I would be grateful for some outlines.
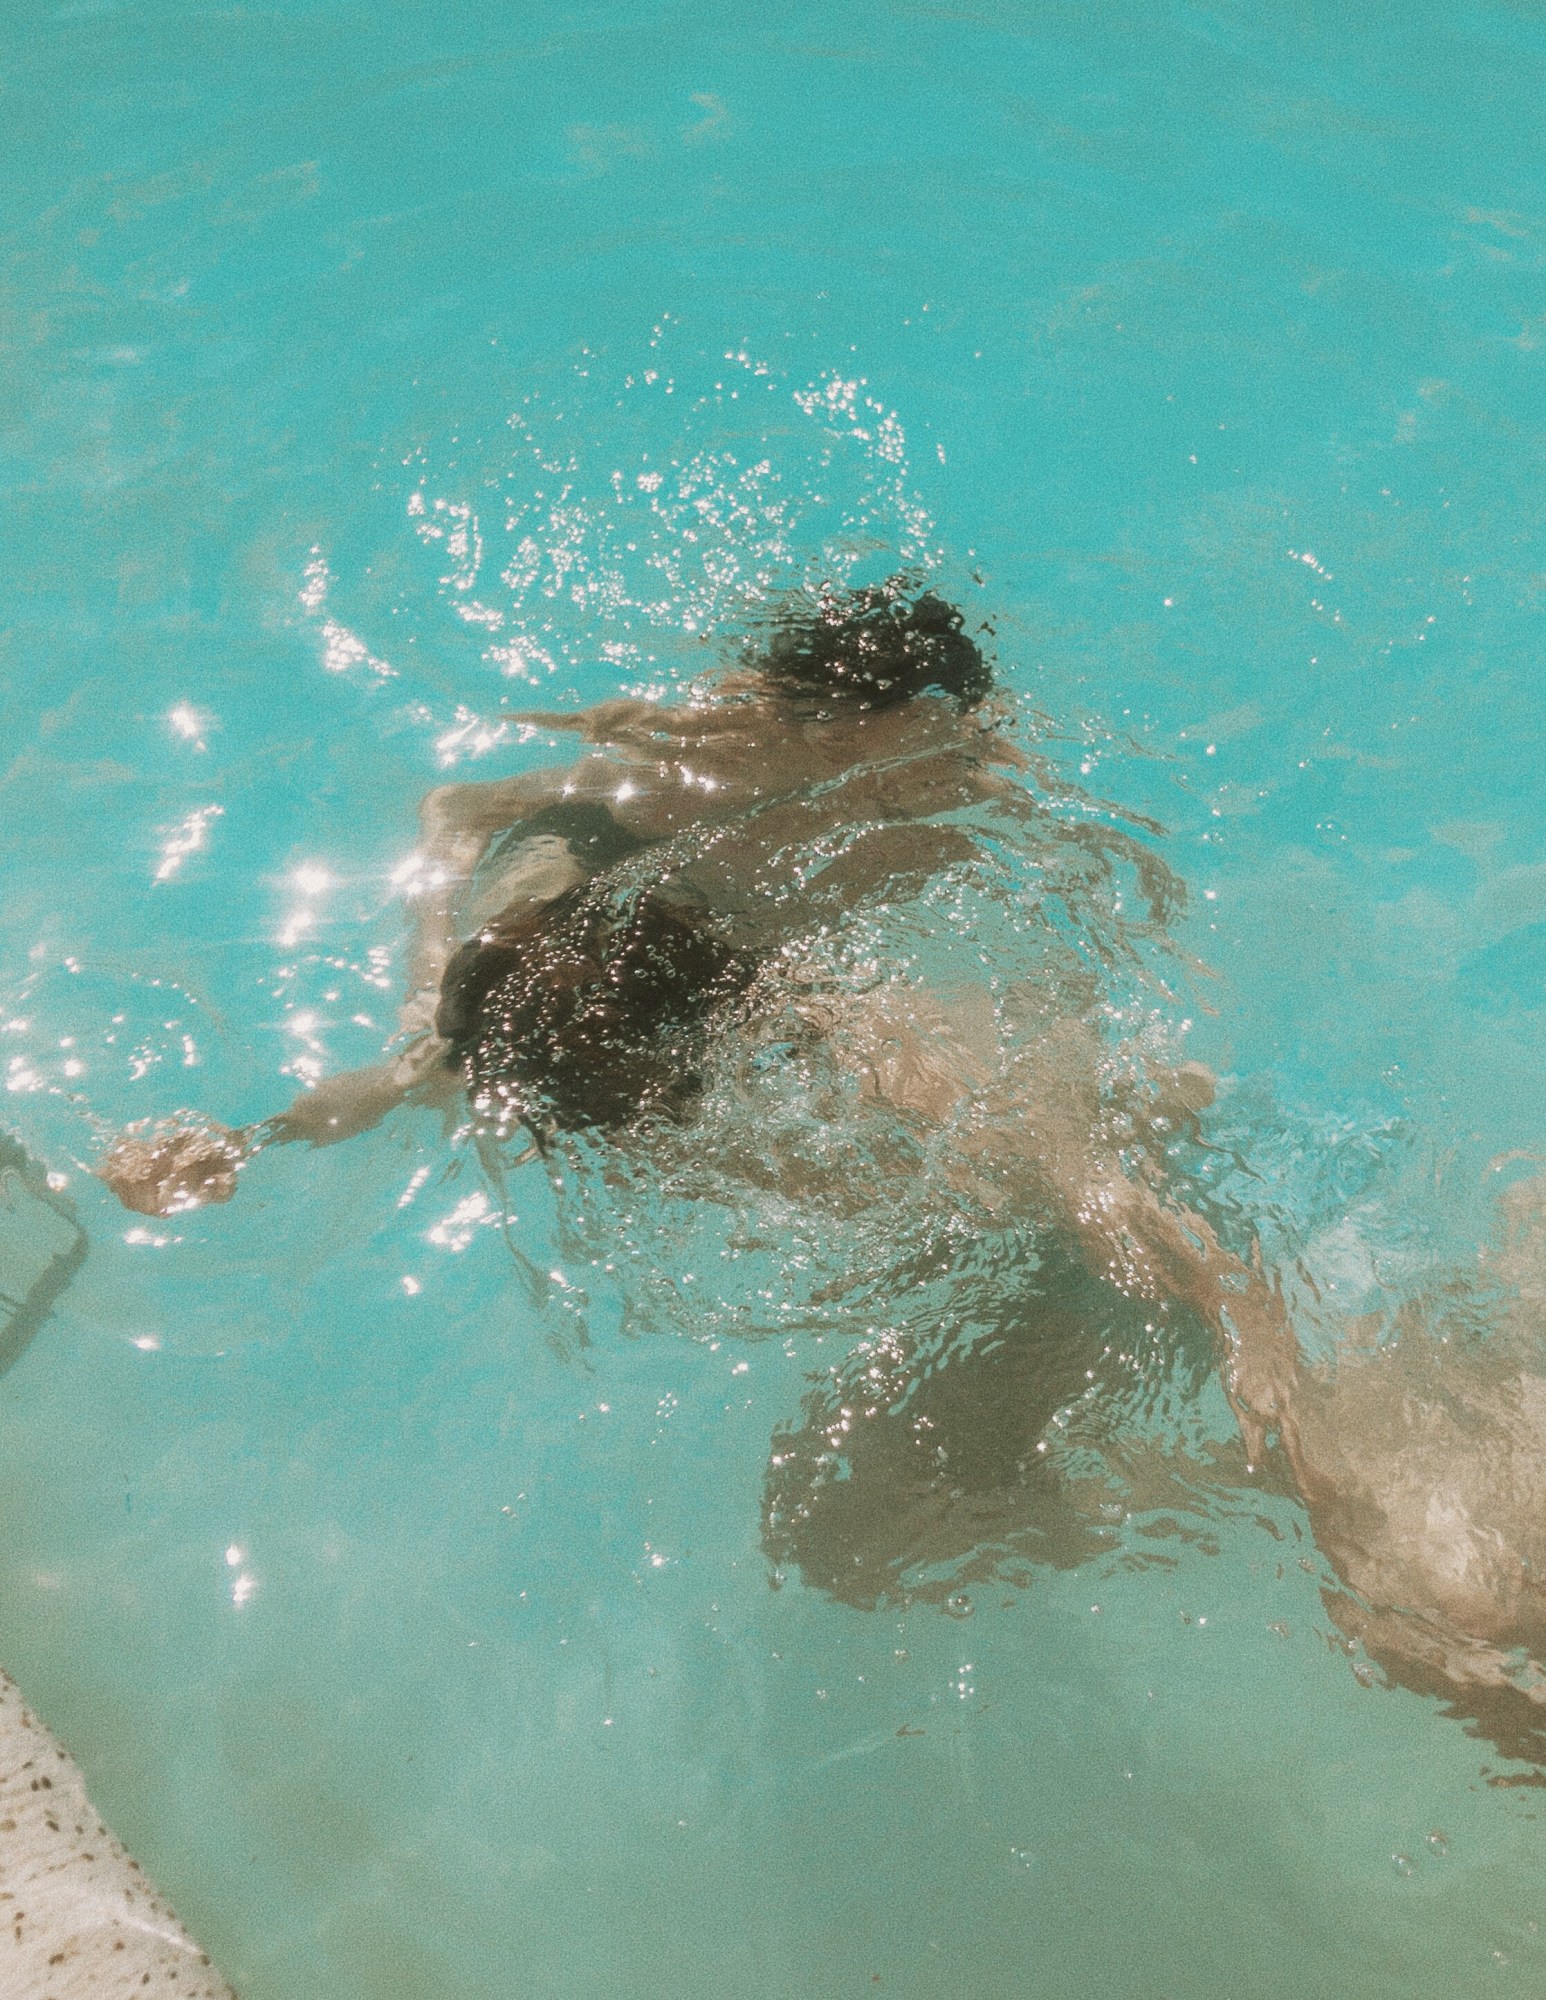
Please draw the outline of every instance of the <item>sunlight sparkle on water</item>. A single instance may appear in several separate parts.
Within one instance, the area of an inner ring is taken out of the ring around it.
[[[191,812],[162,844],[160,861],[152,878],[158,883],[169,881],[178,873],[187,857],[206,847],[209,826],[224,813],[225,808],[215,803]]]
[[[185,701],[177,703],[168,713],[166,720],[172,731],[199,751],[207,751],[206,733],[212,725],[213,718],[190,703]]]

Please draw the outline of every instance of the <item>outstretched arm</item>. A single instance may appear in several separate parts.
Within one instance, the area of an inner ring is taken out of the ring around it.
[[[233,1129],[198,1114],[181,1113],[167,1120],[130,1125],[96,1166],[97,1175],[128,1209],[138,1213],[165,1216],[232,1199],[238,1175],[249,1159],[268,1145],[306,1141],[315,1146],[332,1144],[371,1128],[407,1098],[433,1103],[448,1094],[455,1081],[445,1062],[445,1046],[436,1037],[426,1036],[379,1063],[323,1079],[316,1087],[300,1092],[286,1111],[256,1125]]]
[[[408,994],[399,1017],[407,1044],[380,1062],[330,1077],[299,1093],[285,1112],[255,1125],[233,1129],[195,1113],[130,1127],[108,1151],[95,1170],[127,1208],[161,1216],[233,1198],[241,1167],[266,1145],[280,1143],[332,1144],[371,1128],[408,1097],[434,1101],[452,1087],[445,1042],[434,1032],[441,978],[459,941],[454,927],[460,896],[495,834],[550,802],[561,792],[561,773],[545,771],[491,784],[444,786],[428,794],[421,809],[426,887],[416,915]],[[528,893],[562,893],[578,872],[559,842],[547,842],[521,871]]]
[[[574,735],[594,744],[615,744],[653,739],[661,729],[661,717],[671,713],[660,703],[638,698],[610,698],[578,710],[536,710],[511,712],[508,719],[522,726]]]

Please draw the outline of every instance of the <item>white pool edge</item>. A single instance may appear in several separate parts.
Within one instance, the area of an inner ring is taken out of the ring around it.
[[[179,2000],[237,2000],[230,1987],[92,1806],[81,1773],[65,1749],[27,1708],[15,1683],[0,1670],[0,1993],[8,2000],[125,2000],[132,1996],[179,1996]]]

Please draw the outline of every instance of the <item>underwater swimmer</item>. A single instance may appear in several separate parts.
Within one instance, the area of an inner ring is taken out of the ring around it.
[[[774,994],[878,1102],[958,1138],[956,1172],[1008,1202],[1029,1202],[1124,1294],[1188,1305],[1212,1332],[1250,1463],[1283,1466],[1342,1585],[1333,1612],[1395,1679],[1442,1691],[1502,1740],[1529,1737],[1546,1697],[1546,1194],[1536,1187],[1508,1198],[1509,1240],[1487,1270],[1488,1293],[1465,1285],[1399,1330],[1401,1338],[1323,1371],[1305,1361],[1278,1285],[1166,1192],[1162,1167],[1131,1169],[1131,1134],[1113,1122],[1092,1006],[1048,986],[944,995],[894,981],[854,994],[767,977],[803,933],[900,881],[924,882],[973,847],[951,813],[988,806],[1034,842],[1040,805],[1018,777],[1025,762],[984,710],[989,672],[950,606],[891,587],[826,599],[705,695],[675,706],[624,700],[538,721],[579,734],[584,749],[572,764],[488,784],[438,787],[420,809],[426,872],[400,1050],[370,1068],[325,1080],[266,1125],[239,1132],[187,1117],[124,1135],[98,1169],[127,1205],[153,1214],[230,1198],[246,1160],[268,1142],[331,1143],[375,1124],[402,1100],[449,1101],[461,1086],[496,1127],[625,1129],[643,1111],[678,1117],[690,1108],[709,1035]],[[1212,1079],[1186,1065],[1150,1105],[1172,1124],[1207,1106]],[[1161,921],[1169,891],[1148,849],[1126,850]],[[827,867],[794,885],[789,858],[841,830]],[[1447,1332],[1468,1315],[1491,1320],[1498,1336],[1482,1344]],[[1110,831],[1060,825],[1063,854]]]

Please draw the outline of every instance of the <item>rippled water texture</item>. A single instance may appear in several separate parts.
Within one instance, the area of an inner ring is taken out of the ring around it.
[[[981,624],[1058,823],[1120,824],[1071,788],[1165,824],[1145,840],[1191,887],[1170,946],[1143,931],[1124,869],[1061,917],[1030,894],[1042,862],[1001,849],[999,892],[961,877],[829,936],[834,962],[927,969],[942,937],[992,975],[1083,952],[1111,1046],[1208,1061],[1221,1097],[1170,1170],[1243,1246],[1257,1234],[1322,1341],[1475,1263],[1507,1154],[1546,1142],[1540,487],[1546,205],[1541,12],[1515,4],[787,6],[193,4],[85,0],[43,12],[11,4],[1,34],[0,525],[1,1119],[74,1199],[90,1248],[0,1386],[0,1655],[246,2000],[1092,1994],[1115,2000],[1540,1993],[1542,1822],[1530,1771],[1345,1648],[1320,1599],[1327,1563],[1283,1483],[1251,1486],[1202,1330],[1100,1287],[1045,1232],[968,1197],[946,1147],[861,1118],[815,1057],[746,1047],[710,1075],[697,1126],[610,1161],[586,1145],[498,1180],[425,1108],[327,1153],[275,1148],[247,1168],[237,1202],[162,1221],[125,1215],[84,1171],[111,1130],[188,1104],[236,1122],[277,1111],[300,1081],[376,1056],[399,1001],[416,800],[430,784],[534,768],[566,750],[500,724],[499,709],[677,689],[728,659],[784,591],[912,568]],[[76,1249],[31,1183],[37,1267]]]

